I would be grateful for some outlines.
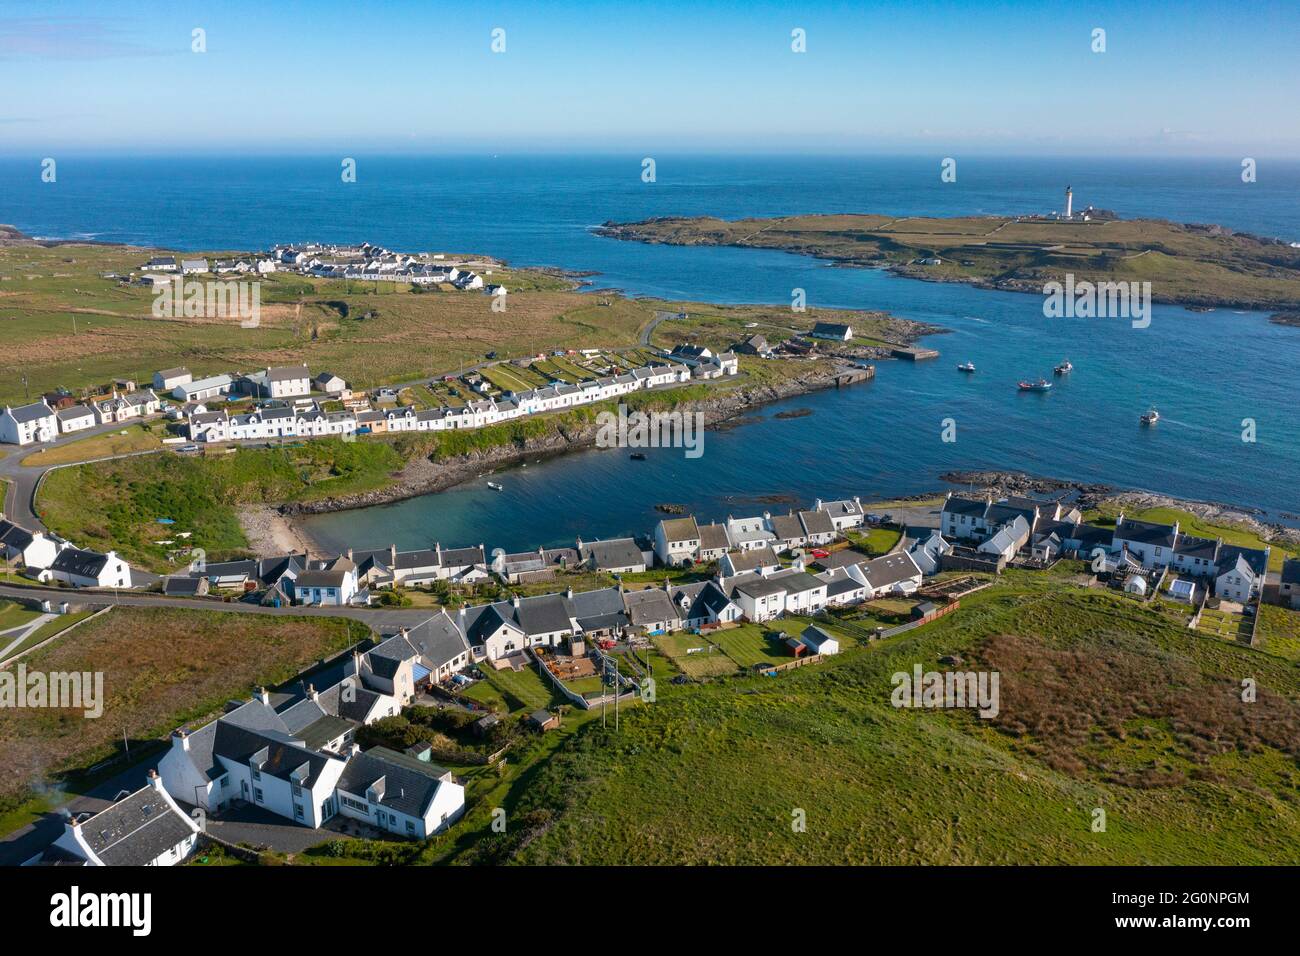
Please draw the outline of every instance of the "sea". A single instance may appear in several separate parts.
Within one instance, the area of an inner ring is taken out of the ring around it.
[[[482,543],[511,550],[645,532],[657,521],[656,503],[680,504],[707,519],[787,508],[820,497],[887,498],[945,489],[941,473],[970,469],[1014,470],[1256,508],[1268,519],[1294,524],[1300,507],[1300,419],[1295,398],[1300,360],[1300,329],[1270,323],[1264,313],[1154,306],[1148,328],[1135,328],[1125,319],[1046,318],[1041,296],[918,281],[773,251],[644,245],[597,237],[596,224],[671,215],[764,216],[840,212],[938,216],[1041,213],[1061,209],[1065,186],[1073,187],[1075,209],[1091,204],[1120,214],[1221,225],[1288,242],[1300,240],[1300,162],[1259,162],[1256,182],[1242,182],[1240,159],[959,158],[956,182],[943,182],[939,156],[655,156],[655,182],[644,182],[641,155],[356,156],[357,182],[342,182],[339,157],[68,156],[59,161],[57,183],[41,182],[39,159],[0,159],[0,218],[33,236],[157,245],[183,250],[251,250],[291,241],[372,241],[399,250],[490,253],[517,265],[544,265],[591,273],[592,287],[640,295],[721,303],[790,303],[793,289],[804,289],[810,306],[884,310],[948,330],[923,341],[943,354],[930,362],[881,361],[874,381],[765,406],[739,426],[707,432],[699,459],[673,449],[650,449],[642,462],[617,449],[584,451],[497,473],[498,492],[481,479],[435,495],[304,519],[304,528],[325,547]],[[1018,393],[1017,380],[1045,376],[1066,357],[1075,369],[1048,393]],[[1157,428],[1140,428],[1137,418],[1151,406],[1161,413]],[[807,409],[811,414],[780,419],[777,412]],[[955,369],[968,360],[978,368],[971,376]]]

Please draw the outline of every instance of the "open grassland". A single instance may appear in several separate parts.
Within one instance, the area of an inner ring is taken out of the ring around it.
[[[1184,225],[1157,220],[1035,221],[993,216],[944,219],[847,214],[794,216],[772,219],[660,218],[636,223],[607,224],[602,233],[616,238],[680,245],[722,245],[781,250],[855,264],[888,266],[905,275],[936,280],[973,282],[1008,289],[1039,292],[1045,282],[1073,274],[1077,280],[1151,282],[1155,301],[1277,309],[1294,308],[1300,301],[1300,249],[1215,226]],[[919,259],[941,257],[942,264],[922,265]]]
[[[20,797],[28,787],[56,781],[119,753],[126,732],[134,751],[185,722],[216,715],[228,699],[246,697],[258,683],[270,686],[287,680],[303,668],[368,637],[368,629],[360,623],[342,619],[266,616],[186,610],[117,607],[24,659],[29,671],[98,672],[103,673],[103,716],[87,720],[80,710],[0,708],[0,757],[7,769],[0,782],[0,799]]]
[[[546,276],[530,282],[517,281],[503,313],[491,310],[491,297],[475,292],[414,292],[406,285],[318,280],[279,274],[262,277],[259,327],[243,328],[232,318],[157,318],[152,315],[153,291],[100,277],[100,272],[124,272],[139,267],[154,251],[118,247],[21,245],[0,250],[0,333],[9,348],[7,358],[24,367],[33,394],[60,386],[76,390],[126,376],[147,383],[155,370],[185,363],[197,376],[306,361],[314,370],[327,369],[362,387],[444,373],[481,360],[487,351],[518,356],[549,348],[635,344],[638,329],[653,316],[649,306],[620,297],[608,297],[603,307],[572,288],[572,283]],[[0,381],[0,401],[21,401],[21,382]]]
[[[125,274],[159,251],[126,247],[14,245],[0,248],[0,337],[7,345],[6,360],[25,370],[31,395],[62,386],[78,393],[121,377],[148,384],[155,370],[185,364],[197,376],[302,362],[341,375],[357,389],[442,375],[481,362],[489,351],[506,360],[561,348],[632,348],[657,310],[686,311],[692,315],[678,339],[702,335],[719,348],[737,340],[751,320],[774,326],[761,329],[775,339],[812,326],[814,311],[795,316],[776,307],[720,307],[578,292],[568,280],[525,270],[496,271],[490,281],[503,281],[511,291],[504,311],[493,311],[491,297],[477,292],[416,291],[403,284],[313,279],[278,273],[260,277],[261,318],[256,328],[244,328],[233,318],[156,318],[153,291],[100,276],[105,273]],[[915,325],[879,314],[847,313],[864,334],[905,336]],[[0,402],[22,402],[23,384],[12,376],[0,379]],[[562,357],[548,360],[581,377],[586,374]],[[531,373],[506,369],[502,375],[533,384]],[[666,328],[655,342],[673,340]]]
[[[626,712],[617,736],[589,724],[538,770],[510,813],[522,826],[503,838],[485,837],[465,858],[535,863],[754,863],[1235,864],[1300,863],[1300,676],[1289,659],[1194,635],[1154,609],[1106,592],[1064,585],[1060,576],[1009,572],[997,586],[963,600],[962,611],[912,632],[771,678],[735,677],[687,688]],[[988,721],[967,710],[899,709],[890,705],[894,672],[943,669],[939,656],[962,654],[968,668],[1000,672],[1000,711]],[[1259,700],[1243,704],[1240,690],[1245,675],[1258,681]],[[1091,830],[1096,807],[1106,811],[1106,831]],[[791,826],[800,810],[807,816],[804,833]]]

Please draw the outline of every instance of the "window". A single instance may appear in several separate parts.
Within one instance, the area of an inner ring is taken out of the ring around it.
[[[295,803],[294,806],[294,815],[295,819],[300,820],[304,820],[304,811],[302,806]]]
[[[254,791],[254,796],[255,802],[263,802],[263,790],[259,787],[255,787],[253,793]]]
[[[407,820],[406,825],[406,830],[408,834],[415,834],[415,827],[413,822]]]
[[[261,780],[261,775],[260,771],[256,768],[251,768],[251,775],[252,779],[257,780]]]
[[[302,788],[298,785],[294,784],[292,788],[292,792],[294,797],[300,797],[302,793]]]

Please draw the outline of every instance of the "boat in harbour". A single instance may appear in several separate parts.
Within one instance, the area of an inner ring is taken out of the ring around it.
[[[968,361],[958,365],[957,368],[960,372],[972,373],[976,371],[974,363]]]
[[[1158,412],[1153,406],[1149,411],[1140,416],[1140,423],[1145,426],[1150,426],[1154,425],[1158,422],[1160,417]]]
[[[1036,382],[1024,381],[1018,382],[1018,387],[1020,391],[1042,392],[1049,391],[1053,386],[1053,384],[1041,378]]]
[[[1059,376],[1067,374],[1073,370],[1073,366],[1069,359],[1065,359],[1054,368],[1054,373]]]

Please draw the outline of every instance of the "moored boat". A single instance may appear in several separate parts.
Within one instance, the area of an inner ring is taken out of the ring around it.
[[[504,487],[500,484],[492,481],[488,481],[487,486],[491,489],[497,491],[502,491]]]

